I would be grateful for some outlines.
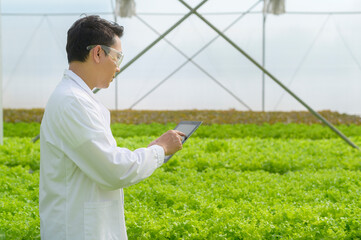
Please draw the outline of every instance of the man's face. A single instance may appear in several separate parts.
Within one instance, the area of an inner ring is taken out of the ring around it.
[[[114,78],[116,73],[120,71],[119,64],[118,64],[122,57],[122,53],[120,56],[120,54],[122,51],[121,43],[120,38],[116,36],[115,39],[115,43],[111,46],[108,47],[110,48],[104,47],[103,52],[104,55],[102,67],[103,69],[102,73],[102,78],[98,83],[98,88],[108,88],[110,84],[110,82],[112,82]]]

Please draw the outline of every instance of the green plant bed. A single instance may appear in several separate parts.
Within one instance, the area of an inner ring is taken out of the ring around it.
[[[272,124],[265,123],[261,125],[251,124],[221,124],[203,125],[195,132],[194,136],[205,138],[218,138],[222,139],[233,138],[256,137],[263,138],[286,138],[323,139],[336,138],[339,136],[327,127],[319,124],[308,125],[304,124],[297,124],[293,123],[289,124],[278,123]],[[175,123],[162,124],[158,123],[133,125],[129,124],[113,123],[111,127],[114,136],[124,138],[138,136],[158,136],[169,129],[173,129],[176,125]],[[4,135],[7,137],[36,137],[40,132],[40,123],[4,123]],[[336,127],[347,136],[361,136],[361,125],[339,125]]]
[[[161,169],[151,178],[139,184],[125,190],[125,205],[129,238],[134,239],[282,239],[353,239],[361,237],[361,227],[359,223],[361,210],[360,183],[360,171],[352,171],[340,169],[330,169],[315,171],[307,171],[291,172],[283,175],[260,171],[236,171],[229,169],[215,170],[210,168],[202,172],[191,169],[179,168],[176,174]]]
[[[325,137],[325,128],[320,125],[285,124],[259,125],[204,125],[187,141],[182,150],[146,180],[125,189],[125,203],[127,231],[130,239],[356,239],[361,238],[361,152],[348,146],[343,140],[331,135]],[[40,231],[38,207],[40,144],[31,142],[32,136],[19,136],[23,129],[37,129],[40,125],[28,124],[4,125],[13,129],[16,137],[7,135],[4,140],[4,145],[0,147],[0,180],[1,184],[0,197],[0,239],[40,239]],[[147,146],[154,138],[166,130],[173,128],[176,124],[127,125],[114,123],[112,127],[118,146],[133,149]],[[348,133],[352,141],[361,147],[361,137],[358,126],[340,125]]]
[[[10,167],[0,165],[0,183],[1,187],[0,194],[0,238],[2,234],[4,239],[40,239],[40,222],[38,210],[38,196],[39,172],[29,173],[29,169],[21,167],[22,166]]]

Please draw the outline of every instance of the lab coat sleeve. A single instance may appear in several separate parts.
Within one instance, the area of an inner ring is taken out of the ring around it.
[[[86,102],[78,99],[64,107],[61,122],[61,128],[64,152],[86,175],[104,189],[113,190],[126,187],[134,184],[148,177],[159,167],[163,164],[164,158],[164,151],[162,147],[155,145],[148,148],[142,148],[132,151],[125,148],[117,147],[115,139],[107,129],[110,126],[105,126],[101,114],[96,111],[93,106]]]

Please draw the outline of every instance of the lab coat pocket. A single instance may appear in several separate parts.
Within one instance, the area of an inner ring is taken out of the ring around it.
[[[120,240],[121,232],[120,213],[121,215],[119,201],[106,201],[102,202],[88,202],[84,203],[84,240]]]

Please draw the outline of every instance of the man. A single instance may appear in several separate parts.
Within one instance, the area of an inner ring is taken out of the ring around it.
[[[71,239],[94,239],[98,240],[127,239],[124,216],[122,188],[132,185],[150,176],[163,163],[165,155],[171,155],[182,148],[181,138],[185,135],[178,131],[170,130],[151,143],[147,148],[141,148],[134,151],[118,147],[110,129],[110,113],[97,99],[91,89],[96,88],[107,88],[117,72],[123,56],[120,39],[124,28],[115,23],[111,23],[97,16],[87,16],[76,21],[69,30],[66,49],[68,57],[69,69],[65,71],[63,78],[52,94],[47,104],[41,125],[41,147],[39,205],[41,232],[42,240]]]

